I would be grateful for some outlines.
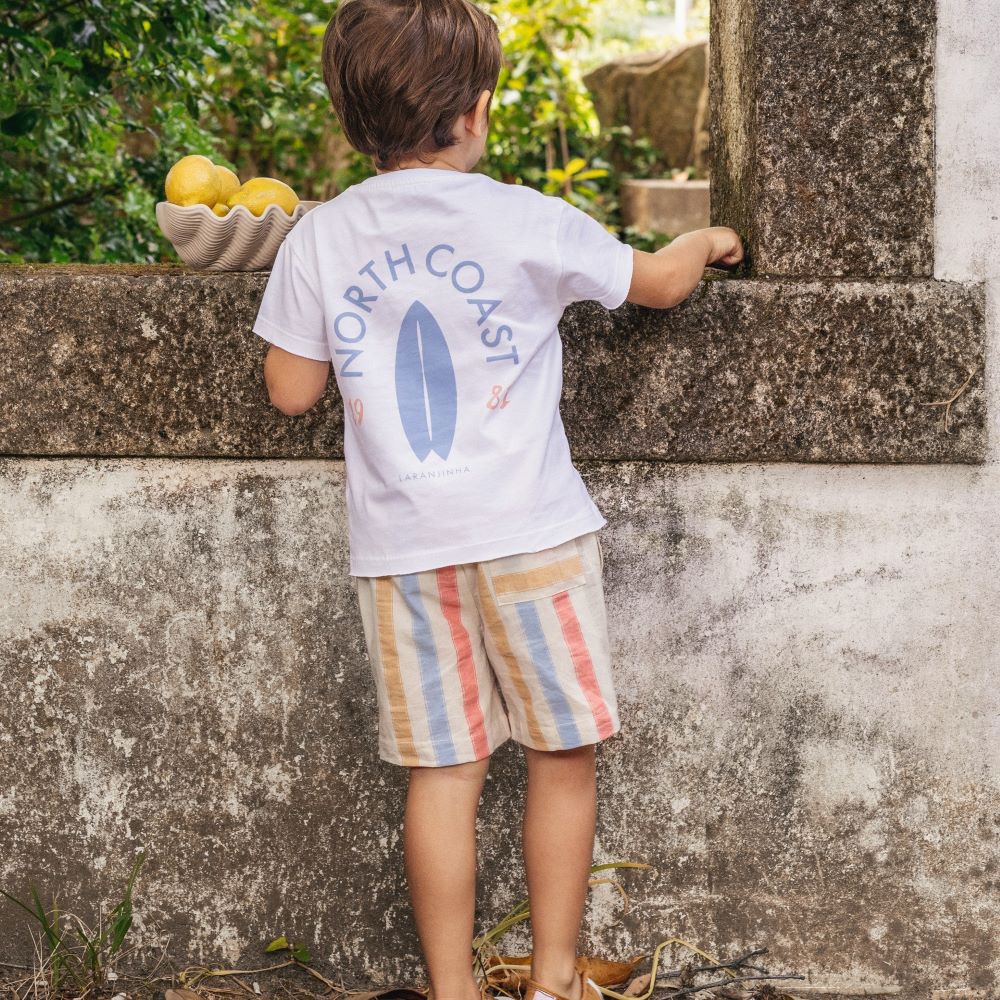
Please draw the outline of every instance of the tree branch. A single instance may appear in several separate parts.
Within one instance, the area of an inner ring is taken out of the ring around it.
[[[98,196],[111,193],[117,189],[117,185],[110,185],[105,187],[93,189],[89,191],[15,215],[10,216],[0,219],[0,229],[9,227],[72,205],[88,203]]]
[[[51,10],[47,11],[28,23],[23,25],[17,25],[21,30],[30,30],[61,12],[78,5],[82,0],[67,0],[69,1]]]

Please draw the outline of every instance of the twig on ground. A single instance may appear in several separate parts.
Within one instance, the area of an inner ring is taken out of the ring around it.
[[[714,971],[720,971],[724,969],[750,969],[766,974],[768,970],[762,967],[747,964],[748,959],[767,953],[768,948],[759,948],[726,962],[713,963],[692,968],[687,970],[693,974],[701,972]],[[659,973],[664,978],[675,978],[681,975],[683,969],[678,969]]]
[[[662,1000],[676,1000],[676,998],[724,986],[729,986],[737,982],[783,980],[797,980],[804,981],[807,977],[797,974],[790,974],[786,975],[758,975],[738,977],[717,980],[713,982],[700,985],[696,985],[666,992],[661,994]]]
[[[922,405],[929,407],[944,407],[943,424],[945,433],[949,433],[949,423],[951,408],[954,403],[958,400],[968,387],[976,373],[977,369],[972,369],[969,373],[968,377],[962,384],[951,398],[944,400],[923,403]]]

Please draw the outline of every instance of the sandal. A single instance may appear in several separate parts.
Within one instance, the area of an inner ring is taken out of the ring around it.
[[[527,984],[527,988],[522,995],[522,1000],[569,1000],[571,999],[526,976],[523,981]],[[603,994],[595,981],[587,976],[585,969],[579,969],[578,973],[581,984],[581,993],[580,1000],[604,1000]]]

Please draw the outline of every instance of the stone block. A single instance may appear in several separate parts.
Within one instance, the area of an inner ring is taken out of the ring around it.
[[[710,221],[709,182],[700,180],[679,181],[663,179],[626,180],[621,187],[621,198],[623,218],[626,225],[634,225],[645,231],[654,231],[676,236],[708,226]]]
[[[838,276],[857,278],[931,276],[933,264],[935,0],[862,0],[853,3],[806,0],[784,5],[763,0],[713,0],[710,93],[712,133],[712,223],[735,227],[747,239],[753,274],[797,277]]]
[[[624,124],[631,126],[634,135],[647,137],[660,154],[661,162],[664,168],[707,167],[709,151],[707,111],[708,103],[708,41],[702,40],[678,46],[666,52],[630,54],[598,67],[584,76],[584,81],[593,98],[595,109],[602,124],[607,127]]]
[[[563,411],[571,447],[578,458],[642,458],[676,462],[767,461],[836,462],[982,462],[987,454],[987,398],[985,372],[984,286],[930,281],[875,282],[732,280],[707,280],[682,306],[664,312],[631,306],[609,313],[595,303],[579,304],[565,331],[568,345]],[[930,405],[953,397],[946,429],[942,407]]]
[[[706,280],[683,305],[665,312],[627,305],[610,313],[595,303],[577,303],[561,321],[565,363],[563,417],[576,458],[697,461],[979,462],[986,446],[983,376],[983,286],[931,281],[881,282]],[[267,273],[199,273],[176,267],[90,268],[26,266],[0,271],[0,455],[341,457],[343,406],[334,383],[321,403],[306,415],[288,419],[269,406],[261,370],[266,344],[250,332]],[[942,409],[927,405],[950,397],[969,379],[944,424]]]

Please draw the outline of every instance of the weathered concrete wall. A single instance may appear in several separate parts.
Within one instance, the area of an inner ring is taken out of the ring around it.
[[[657,864],[658,875],[627,878],[637,906],[618,926],[613,893],[597,891],[586,934],[591,946],[627,956],[672,933],[722,953],[767,943],[781,966],[814,971],[823,981],[989,984],[996,918],[998,689],[989,676],[998,657],[996,566],[1000,557],[993,470],[914,468],[897,471],[746,466],[687,468],[645,463],[583,463],[584,476],[609,520],[605,570],[625,730],[602,748],[599,860],[630,856]],[[289,931],[353,976],[403,976],[413,971],[415,942],[399,866],[402,771],[376,760],[374,699],[347,574],[341,465],[333,462],[7,460],[0,467],[4,615],[0,638],[9,704],[0,757],[0,885],[19,885],[30,876],[74,899],[113,893],[133,851],[143,845],[152,857],[139,894],[144,937],[169,935],[183,955],[238,961],[272,932]],[[499,752],[483,810],[482,921],[496,919],[524,893],[516,846],[521,758],[512,744]]]
[[[998,399],[1000,132],[984,97],[1000,69],[1000,19],[987,0],[962,0],[939,11],[934,278],[986,284],[954,293],[976,308],[936,324],[935,340],[916,322],[883,343],[914,361],[904,374],[911,402],[941,385],[938,346],[963,343],[984,354],[985,372],[956,405],[954,439],[974,442],[971,453],[939,455],[984,465],[683,465],[581,456],[581,470],[606,516],[606,582],[624,731],[601,749],[598,860],[635,857],[657,864],[657,874],[626,876],[634,907],[619,923],[615,893],[596,888],[582,944],[612,955],[631,955],[674,933],[722,954],[768,944],[776,970],[799,969],[846,992],[897,988],[920,1000],[948,988],[996,989],[1000,979],[996,932],[1000,917],[1000,600],[995,580],[1000,551]],[[400,822],[405,774],[375,757],[375,702],[348,580],[341,465],[337,460],[196,460],[163,448],[160,459],[57,457],[28,420],[20,429],[47,455],[20,454],[0,462],[0,668],[7,704],[0,729],[0,885],[22,888],[30,877],[68,903],[112,897],[139,846],[151,854],[138,896],[142,940],[165,941],[190,960],[258,961],[261,941],[284,930],[359,981],[420,974],[401,870]],[[511,745],[498,751],[483,805],[480,924],[494,919],[524,893],[517,842],[522,761]],[[582,338],[623,336],[633,352],[679,322],[628,308],[609,317],[584,306],[570,318]],[[163,402],[195,391],[171,369],[173,349],[149,365],[135,408],[163,406],[197,449],[218,438]],[[109,437],[122,426],[111,351],[102,365],[78,364],[73,390],[105,401]],[[54,429],[77,433],[72,393],[57,408],[40,372],[24,366],[14,375],[36,387]],[[568,413],[611,374],[580,359],[567,369]],[[15,911],[0,906],[0,940],[13,961],[29,957],[29,940]],[[738,301],[754,324],[764,282],[728,283],[704,301]],[[799,374],[802,392],[815,392],[812,361],[793,360],[776,369]],[[666,400],[681,428],[698,426],[690,383],[685,408]],[[800,326],[815,346],[814,300],[799,300]],[[630,407],[651,413],[658,382],[648,380]],[[241,276],[230,286],[236,308],[253,309]],[[753,366],[742,325],[730,332],[734,350]],[[790,323],[771,311],[786,350],[796,351]],[[199,323],[175,350],[207,342]],[[873,359],[876,346],[857,328],[858,349]],[[925,347],[898,347],[906,329]],[[762,408],[778,383],[761,380]],[[617,413],[601,416],[612,442]],[[121,328],[143,335],[139,314]]]

